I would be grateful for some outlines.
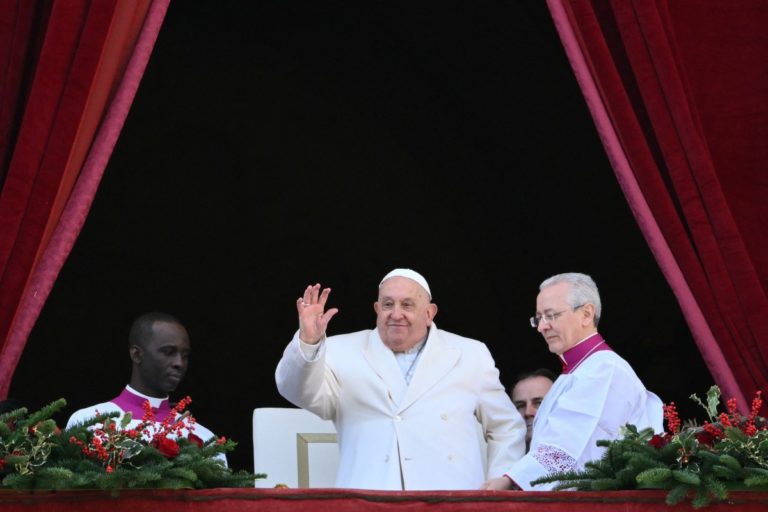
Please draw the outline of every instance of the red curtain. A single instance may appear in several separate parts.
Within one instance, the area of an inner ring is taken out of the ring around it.
[[[97,187],[131,104],[166,12],[169,0],[0,0],[0,216],[0,396],[5,396],[28,335],[83,224]]]
[[[733,2],[711,0],[548,0],[548,5],[619,182],[652,251],[678,299],[683,312],[710,371],[726,397],[736,397],[743,412],[749,407],[745,400],[768,384],[768,199],[768,64],[768,3],[763,0],[740,0]],[[680,361],[681,379],[685,372],[685,361]]]

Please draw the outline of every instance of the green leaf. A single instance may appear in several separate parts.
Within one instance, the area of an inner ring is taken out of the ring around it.
[[[717,385],[713,385],[707,393],[707,404],[708,406],[707,411],[711,419],[717,417],[718,413],[718,408],[720,404],[720,400],[721,394],[720,389]]]
[[[120,421],[120,426],[121,430],[125,430],[127,426],[132,420],[132,414],[130,411],[125,413],[122,417]]]
[[[131,439],[127,439],[120,442],[119,447],[124,450],[123,460],[128,460],[134,457],[140,453],[144,449],[144,445],[139,442]]]
[[[748,442],[749,438],[747,435],[738,428],[734,427],[726,427],[724,432],[727,439],[733,442],[738,443],[744,443]]]

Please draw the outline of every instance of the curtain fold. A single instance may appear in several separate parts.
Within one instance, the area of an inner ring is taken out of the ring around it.
[[[5,396],[28,335],[80,230],[145,68],[170,0],[70,0],[34,3],[23,0],[3,0],[0,13],[0,41],[15,41],[17,47],[2,54],[4,74],[12,85],[0,90],[1,155],[9,155],[0,176],[5,176],[0,193],[0,379],[0,396]]]
[[[768,282],[768,244],[763,226],[768,218],[768,206],[763,198],[768,189],[768,177],[763,169],[768,152],[765,142],[768,135],[768,40],[763,32],[768,23],[768,4],[757,0],[743,0],[736,4],[693,0],[548,0],[549,8],[620,185],[644,235],[680,305],[707,366],[726,396],[737,398],[743,411],[749,406],[744,399],[768,384],[768,306],[765,289]]]

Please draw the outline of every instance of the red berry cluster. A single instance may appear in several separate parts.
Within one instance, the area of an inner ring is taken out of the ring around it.
[[[677,412],[675,402],[671,402],[670,404],[663,404],[663,410],[664,416],[667,421],[667,429],[670,435],[673,435],[679,433],[681,424],[681,421]]]
[[[78,445],[85,456],[98,460],[104,464],[107,473],[112,473],[124,460],[126,452],[124,447],[126,439],[132,441],[146,440],[147,444],[154,447],[164,456],[171,459],[179,455],[180,447],[174,438],[183,437],[184,431],[188,432],[187,439],[201,448],[204,441],[193,433],[196,422],[195,418],[185,409],[192,401],[190,397],[186,396],[175,405],[166,418],[160,422],[156,420],[149,401],[143,403],[144,414],[141,421],[135,428],[122,430],[117,428],[117,423],[111,418],[107,419],[101,427],[94,429],[90,443],[86,443],[72,436],[69,442]]]

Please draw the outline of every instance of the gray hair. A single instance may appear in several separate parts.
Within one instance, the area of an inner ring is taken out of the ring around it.
[[[601,313],[601,301],[597,286],[592,278],[588,275],[580,273],[564,273],[550,277],[542,282],[539,287],[540,290],[550,286],[565,282],[571,285],[566,301],[572,309],[573,308],[589,303],[594,305],[595,310],[594,321],[595,326],[597,327]]]

